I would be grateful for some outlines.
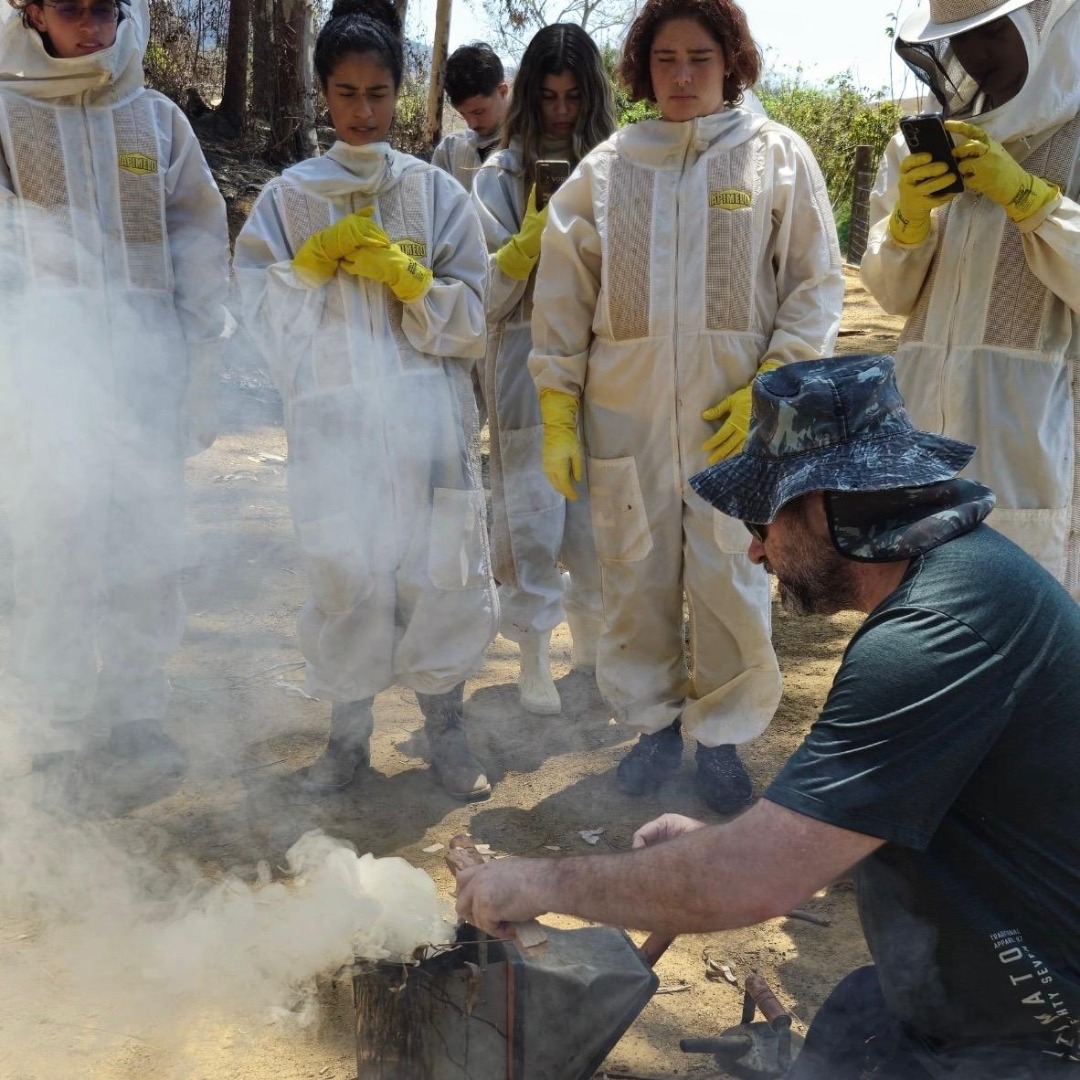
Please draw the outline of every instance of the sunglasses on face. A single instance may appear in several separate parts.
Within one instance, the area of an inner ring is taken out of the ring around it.
[[[78,3],[61,0],[57,3],[50,0],[43,0],[43,6],[50,8],[61,21],[68,23],[77,23],[87,16],[92,23],[105,24],[118,22],[119,8],[115,3],[100,2],[85,6]]]
[[[765,542],[768,530],[768,525],[744,521],[743,523],[754,539],[763,544]]]

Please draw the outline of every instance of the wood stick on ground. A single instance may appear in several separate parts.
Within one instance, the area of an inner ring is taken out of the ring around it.
[[[816,926],[827,927],[831,925],[831,919],[827,917],[818,915],[803,909],[795,909],[787,913],[786,917],[799,920],[804,921]]]

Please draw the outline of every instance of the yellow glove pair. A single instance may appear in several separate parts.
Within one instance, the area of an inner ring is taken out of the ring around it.
[[[964,139],[952,150],[966,190],[981,195],[1002,206],[1011,220],[1018,223],[1033,215],[1059,195],[1059,188],[1024,170],[1001,144],[976,125],[948,119],[945,123],[946,130]],[[900,163],[899,198],[890,219],[890,233],[900,244],[920,244],[929,236],[931,211],[949,202],[955,194],[940,194],[953,181],[946,164],[932,161],[930,154],[912,154]]]
[[[753,380],[748,385],[738,390],[702,413],[702,418],[707,421],[723,421],[718,431],[701,447],[709,453],[708,462],[713,464],[739,453],[745,444],[751,420]],[[754,377],[782,366],[779,361],[767,358],[759,367]]]
[[[292,262],[293,271],[304,283],[312,287],[321,287],[333,278],[339,266],[348,273],[386,284],[400,300],[406,303],[419,298],[427,292],[432,280],[432,271],[400,249],[372,219],[373,207],[366,207],[360,212],[348,215],[330,227],[311,236],[301,247]]]
[[[529,277],[539,258],[542,233],[547,220],[548,206],[538,212],[536,208],[536,188],[534,184],[528,197],[526,213],[519,231],[501,248],[496,252],[496,264],[505,275],[517,281],[524,281]]]
[[[583,477],[581,446],[577,426],[579,400],[575,395],[544,388],[539,395],[543,429],[542,468],[551,486],[571,501],[578,499],[573,484]],[[724,421],[716,434],[704,444],[703,449],[710,452],[709,463],[713,464],[740,452],[745,442],[750,424],[752,397],[752,383],[730,395],[701,414],[706,421]],[[757,375],[781,367],[780,361],[767,359],[758,368]]]

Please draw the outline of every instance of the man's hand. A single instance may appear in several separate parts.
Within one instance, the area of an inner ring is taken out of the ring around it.
[[[466,922],[494,936],[507,936],[509,923],[521,922],[546,913],[548,909],[542,897],[541,884],[553,874],[557,860],[506,859],[464,869],[457,874],[457,914]]]
[[[636,849],[659,843],[689,832],[705,827],[705,823],[679,814],[667,813],[645,824],[636,831],[633,837],[632,847]]]

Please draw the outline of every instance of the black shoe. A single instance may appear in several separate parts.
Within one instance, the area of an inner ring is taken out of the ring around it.
[[[753,801],[753,789],[752,782],[733,744],[727,744],[709,748],[699,744],[696,751],[697,774],[696,779],[697,793],[710,809],[722,816],[732,816],[749,807]]]
[[[677,773],[681,765],[683,744],[680,720],[675,720],[670,726],[655,733],[640,735],[637,743],[619,763],[616,772],[615,784],[618,791],[625,795],[640,796],[655,792],[666,779]]]

